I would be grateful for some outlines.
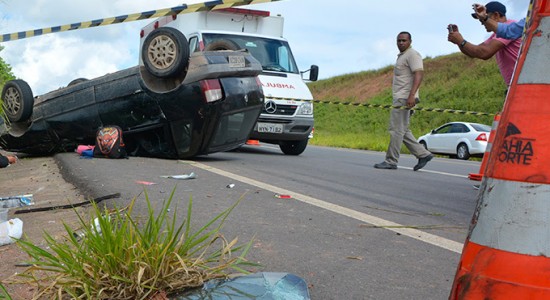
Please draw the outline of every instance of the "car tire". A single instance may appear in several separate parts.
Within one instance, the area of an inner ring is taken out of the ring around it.
[[[142,60],[147,71],[155,77],[166,78],[180,76],[182,72],[186,72],[189,62],[189,58],[190,52],[188,42],[186,38],[181,32],[176,29],[168,27],[160,27],[151,32],[146,38],[141,49]]]
[[[228,50],[235,51],[239,49],[239,47],[235,42],[228,40],[217,40],[210,43],[205,47],[204,51],[217,51]]]
[[[279,146],[282,152],[287,155],[299,155],[304,152],[306,148],[308,143],[308,139],[303,139],[305,140],[293,141],[284,141],[280,142]]]
[[[419,142],[424,148],[424,149],[428,150],[428,149],[427,145],[425,141],[421,141]]]
[[[4,113],[10,122],[22,122],[26,121],[31,117],[34,103],[34,99],[32,91],[28,83],[22,80],[10,80],[4,85],[1,97],[3,101],[3,109]]]
[[[76,85],[77,84],[88,81],[90,79],[84,78],[79,78],[75,79],[70,82],[69,82],[68,86]]]
[[[471,157],[470,156],[469,150],[467,145],[463,143],[460,143],[457,147],[457,158],[463,160],[467,160]]]

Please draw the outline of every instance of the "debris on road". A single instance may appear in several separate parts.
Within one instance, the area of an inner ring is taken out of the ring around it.
[[[159,177],[165,178],[169,178],[182,180],[193,179],[197,178],[196,174],[193,172],[189,173],[191,174],[175,175],[164,175]]]
[[[0,246],[11,244],[15,242],[15,239],[20,239],[22,235],[23,231],[23,221],[18,218],[14,218],[16,219],[11,219],[7,221],[0,223]]]
[[[134,181],[138,184],[149,186],[152,185],[156,185],[157,183],[145,181]]]

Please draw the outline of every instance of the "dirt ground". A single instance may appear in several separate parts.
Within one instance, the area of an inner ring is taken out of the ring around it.
[[[62,223],[67,224],[73,228],[78,228],[78,219],[74,209],[62,209],[40,212],[34,212],[22,214],[14,214],[16,210],[63,205],[82,202],[88,200],[72,185],[66,182],[62,177],[58,166],[53,157],[41,157],[37,158],[22,158],[16,163],[6,168],[0,169],[0,197],[28,194],[33,194],[34,205],[20,208],[13,208],[9,210],[8,219],[18,218],[22,220],[24,239],[30,240],[36,245],[45,246],[43,235],[45,231],[57,239],[63,239],[67,235]],[[26,268],[18,265],[24,264],[30,258],[15,244],[0,246],[0,280],[4,285],[13,299],[32,299],[34,290],[30,285],[12,284],[5,284],[5,280],[16,273],[20,273]],[[77,209],[82,214],[89,206],[84,206]],[[0,153],[7,154],[1,150]]]

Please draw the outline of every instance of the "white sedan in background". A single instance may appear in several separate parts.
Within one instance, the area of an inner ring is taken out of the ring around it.
[[[490,126],[484,124],[464,122],[451,122],[445,124],[418,138],[418,142],[422,144],[426,149],[433,153],[447,155],[460,159],[467,160],[472,156],[480,157],[485,153],[491,130]]]

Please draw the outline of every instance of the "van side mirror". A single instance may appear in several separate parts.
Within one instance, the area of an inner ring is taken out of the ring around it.
[[[311,65],[310,72],[309,80],[312,81],[317,81],[318,79],[319,67],[316,65]]]
[[[319,68],[317,65],[311,65],[310,69],[304,71],[300,71],[301,76],[302,74],[302,80],[303,78],[303,74],[307,72],[310,72],[309,79],[307,80],[312,81],[316,81],[318,80],[318,76]]]

